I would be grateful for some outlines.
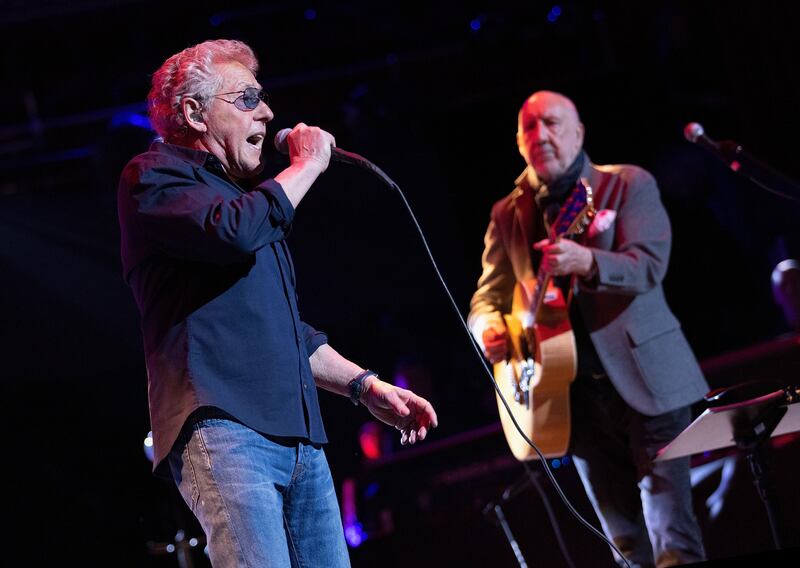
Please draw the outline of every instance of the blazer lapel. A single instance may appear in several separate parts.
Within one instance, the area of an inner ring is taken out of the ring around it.
[[[527,168],[516,181],[516,188],[513,201],[514,205],[514,221],[511,236],[512,243],[511,250],[524,251],[524,255],[513,259],[518,279],[534,278],[531,259],[531,246],[533,242],[534,214],[534,193],[527,181]]]

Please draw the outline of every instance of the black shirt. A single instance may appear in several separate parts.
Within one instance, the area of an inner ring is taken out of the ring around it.
[[[218,407],[255,430],[271,435],[303,438],[315,443],[327,442],[308,356],[326,341],[326,336],[300,320],[291,256],[285,240],[295,211],[279,184],[269,179],[248,193],[227,177],[218,159],[209,153],[156,141],[149,151],[134,158],[122,173],[118,196],[123,271],[140,311],[148,378],[148,392],[154,441],[154,470],[171,449],[187,417],[199,407]]]

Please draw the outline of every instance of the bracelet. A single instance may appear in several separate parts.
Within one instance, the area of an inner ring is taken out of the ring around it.
[[[377,373],[368,369],[358,374],[358,375],[349,381],[348,385],[350,401],[356,406],[359,404],[360,398],[364,391],[364,384],[367,377],[372,376],[378,377]]]

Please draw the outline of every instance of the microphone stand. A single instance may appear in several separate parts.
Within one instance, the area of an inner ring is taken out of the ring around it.
[[[766,445],[773,432],[787,412],[787,404],[800,402],[800,389],[794,386],[788,386],[783,388],[783,396],[774,400],[755,415],[749,415],[742,412],[734,415],[731,419],[734,440],[738,448],[745,451],[748,464],[754,480],[754,484],[765,508],[775,549],[780,550],[787,546],[787,535],[784,528],[780,505],[776,498],[776,494],[768,462],[768,457]]]
[[[486,515],[493,512],[515,556],[520,568],[527,568],[528,566],[517,541],[514,536],[508,523],[501,507],[501,503],[505,503],[525,489],[530,481],[527,472],[517,481],[505,489],[499,499],[495,501],[491,501],[484,506],[482,513]]]
[[[740,144],[730,140],[717,142],[718,156],[732,170],[742,175],[763,189],[786,199],[800,201],[800,186],[795,182],[744,150]]]

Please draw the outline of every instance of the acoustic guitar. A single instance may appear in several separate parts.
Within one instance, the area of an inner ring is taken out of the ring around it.
[[[574,336],[569,322],[568,303],[559,287],[554,284],[550,275],[541,265],[534,279],[518,282],[515,287],[511,313],[503,315],[509,336],[508,359],[494,365],[494,377],[511,409],[511,413],[523,431],[540,449],[545,457],[561,457],[567,452],[570,436],[570,411],[569,390],[577,370],[577,356]],[[595,214],[592,190],[585,179],[581,179],[562,207],[549,232],[549,239],[554,242],[562,238],[579,235],[588,227]],[[498,395],[497,400],[502,425],[507,442],[514,456],[521,461],[537,459],[539,455],[519,434]]]

